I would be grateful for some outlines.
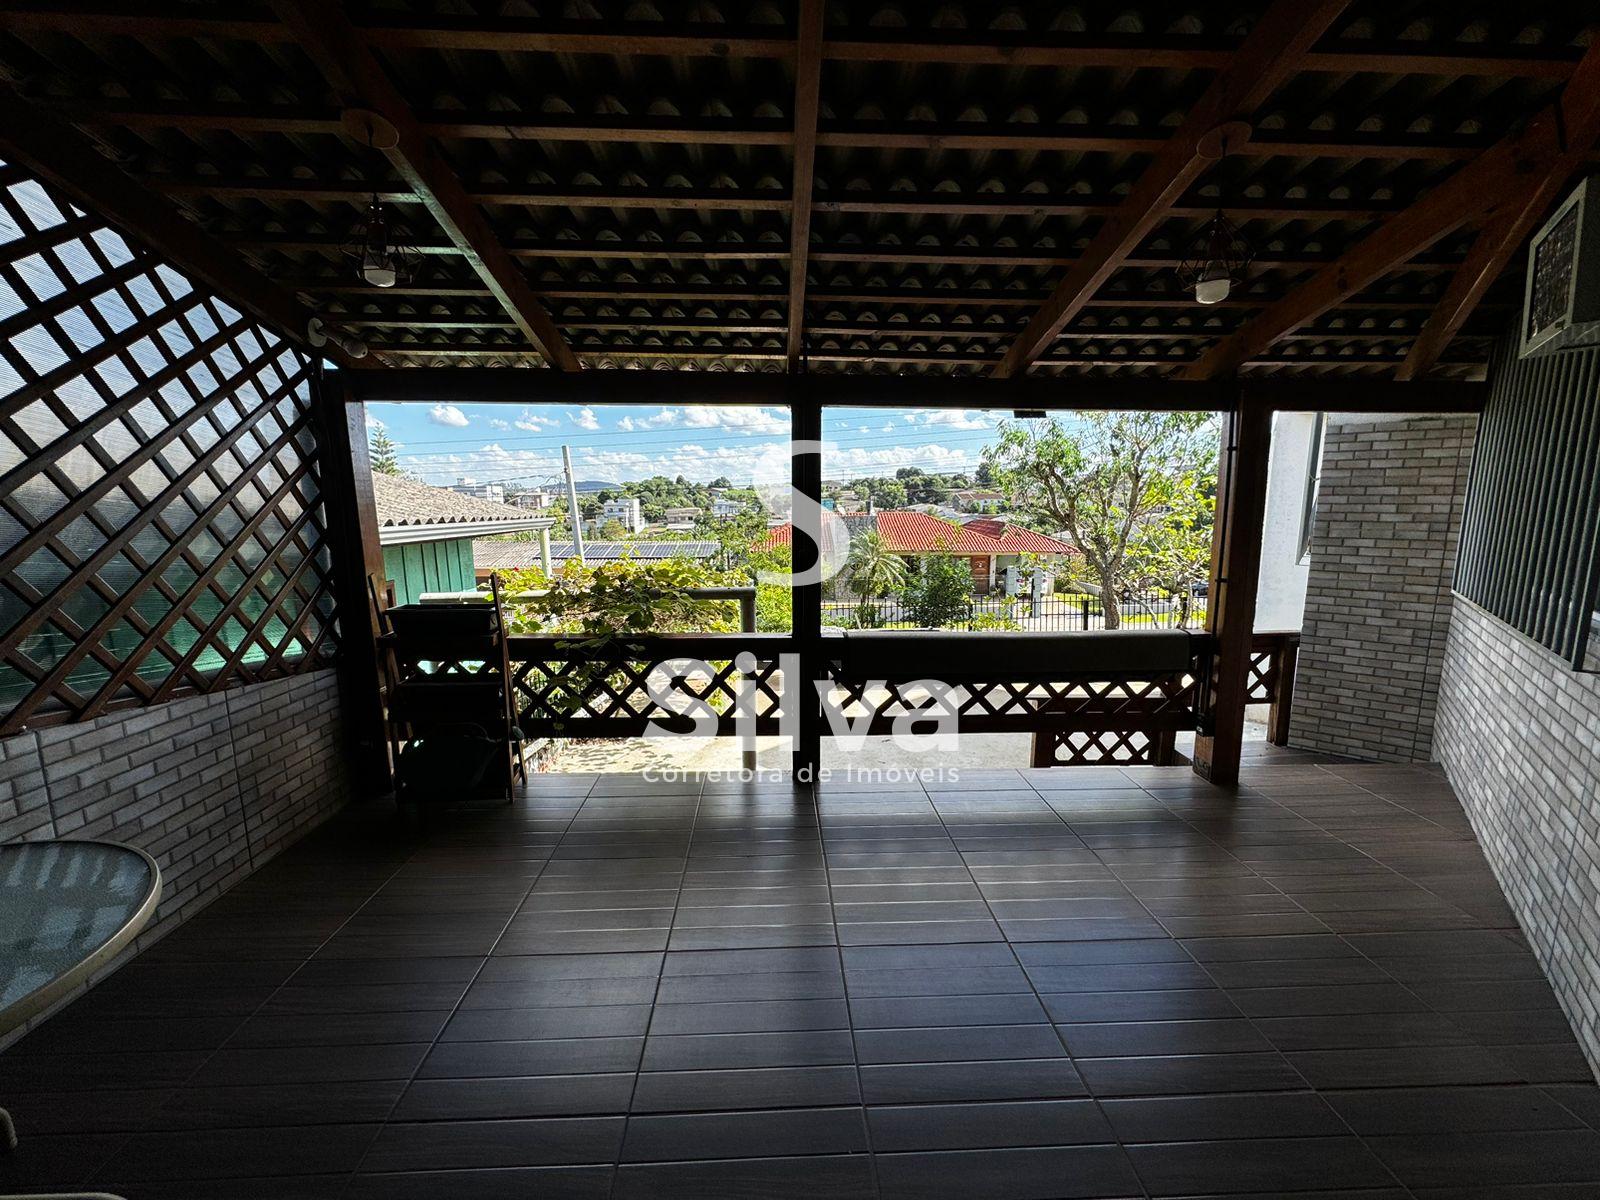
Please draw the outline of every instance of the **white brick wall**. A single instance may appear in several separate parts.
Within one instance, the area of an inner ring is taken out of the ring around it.
[[[349,794],[336,672],[324,670],[152,707],[120,711],[91,722],[48,727],[0,740],[0,841],[70,837],[107,839],[137,845],[155,857],[163,873],[163,896],[155,917],[135,945],[142,949],[197,912],[340,807]]]
[[[1450,588],[1476,424],[1473,416],[1431,416],[1388,421],[1330,419],[1325,444],[1290,737],[1292,746],[1375,761],[1428,762],[1433,735],[1434,699],[1444,655],[1450,612]]]
[[[1439,690],[1434,749],[1466,811],[1489,862],[1557,994],[1591,1064],[1600,1074],[1600,677],[1573,671],[1565,661],[1458,595],[1454,608]]]

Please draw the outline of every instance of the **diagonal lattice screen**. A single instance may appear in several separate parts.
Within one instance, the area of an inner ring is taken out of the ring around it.
[[[12,164],[0,163],[0,736],[33,724],[88,719],[112,707],[146,704],[304,670],[333,656],[335,633],[330,565],[319,498],[318,451],[310,417],[310,361],[300,352]]]

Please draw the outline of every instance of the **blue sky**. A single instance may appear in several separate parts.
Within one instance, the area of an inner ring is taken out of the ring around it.
[[[532,485],[553,481],[559,472],[563,442],[572,448],[575,475],[580,479],[616,482],[659,474],[705,482],[724,475],[739,485],[787,482],[789,418],[783,409],[700,405],[642,406],[375,404],[368,407],[368,424],[380,423],[398,447],[401,467],[427,482],[444,485],[460,478]],[[1006,411],[861,409],[831,411],[825,415],[825,474],[830,478],[891,474],[901,466],[915,466],[930,471],[972,471]]]

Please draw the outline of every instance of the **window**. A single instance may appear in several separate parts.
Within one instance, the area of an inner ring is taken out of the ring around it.
[[[1303,562],[1309,559],[1314,529],[1319,491],[1323,449],[1326,429],[1326,414],[1318,412],[1311,431],[1307,459],[1306,486],[1302,515],[1299,549],[1299,559]]]

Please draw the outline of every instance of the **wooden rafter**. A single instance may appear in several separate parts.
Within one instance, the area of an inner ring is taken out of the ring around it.
[[[1252,114],[1282,83],[1297,71],[1301,57],[1345,10],[1350,0],[1277,0],[1256,24],[1231,62],[1219,72],[1176,132],[1163,144],[1117,211],[1105,220],[1089,246],[1071,267],[995,368],[996,375],[1005,378],[1022,372],[1047,349],[1059,330],[1081,310],[1088,297],[1108,282],[1141,241],[1167,217],[1170,207],[1216,157],[1202,153],[1202,143],[1221,123]]]
[[[470,50],[511,53],[596,54],[793,60],[796,43],[765,30],[706,25],[665,33],[659,23],[621,27],[599,22],[435,18],[430,21],[385,20],[359,30],[367,43],[387,49]],[[830,60],[1058,69],[1085,68],[1216,70],[1225,66],[1233,51],[1213,42],[1186,44],[1185,38],[1058,38],[1042,33],[1010,38],[966,34],[941,38],[889,32],[826,39],[823,57]],[[56,2],[17,0],[0,17],[0,29],[171,38],[229,39],[263,44],[290,40],[290,33],[277,23],[247,16],[188,16],[162,5],[63,4]],[[1391,45],[1351,38],[1332,40],[1306,56],[1303,70],[1345,74],[1368,72],[1561,80],[1571,74],[1576,56],[1564,51],[1493,52],[1404,50]]]
[[[824,0],[801,0],[795,55],[795,98],[794,102],[788,298],[787,349],[787,368],[793,372],[799,363],[804,341],[805,302],[811,225],[818,115],[820,103],[822,33],[825,9]]]
[[[0,84],[0,156],[27,166],[84,205],[150,246],[176,266],[291,339],[303,344],[312,310],[301,304],[292,292],[270,282],[221,243],[181,216],[168,201],[118,170],[81,133],[49,112],[25,101],[11,88]],[[330,342],[322,351],[333,360],[347,366],[351,361],[337,345]]]
[[[735,188],[469,185],[468,192],[477,203],[533,208],[607,208],[706,211],[788,212],[791,195],[773,188]],[[1110,197],[1073,197],[1042,193],[867,192],[854,190],[837,196],[814,196],[812,213],[885,215],[1064,216],[1106,216],[1117,211],[1121,201]],[[364,204],[375,194],[386,203],[418,202],[417,194],[409,189],[383,185],[374,190],[354,181],[330,181],[283,177],[175,175],[150,174],[143,179],[150,188],[172,196]],[[1360,203],[1290,199],[1268,200],[1240,196],[1216,199],[1193,196],[1174,203],[1167,212],[1174,217],[1206,217],[1221,207],[1250,219],[1373,222],[1400,210],[1391,202]]]
[[[1405,381],[1421,377],[1435,365],[1490,288],[1506,268],[1570,180],[1589,146],[1574,143],[1574,138],[1586,136],[1581,130],[1569,130],[1567,149],[1542,176],[1537,178],[1521,199],[1512,202],[1480,231],[1465,261],[1452,278],[1438,306],[1432,312],[1396,374],[1396,380]],[[1600,130],[1599,121],[1587,133],[1591,141]]]
[[[785,120],[621,116],[603,120],[588,116],[530,116],[497,111],[450,111],[414,113],[419,131],[432,138],[468,140],[789,147],[792,143],[793,127]],[[1170,137],[1164,128],[960,122],[902,122],[874,120],[819,123],[815,145],[820,148],[937,151],[1155,154]],[[339,112],[322,106],[274,104],[123,101],[95,99],[52,102],[62,115],[80,125],[145,130],[336,135],[344,131]],[[1451,162],[1470,160],[1484,148],[1483,139],[1467,136],[1434,137],[1271,132],[1253,138],[1230,151],[1239,156]]]
[[[1600,134],[1600,41],[1587,51],[1558,100],[1542,109],[1520,132],[1506,137],[1396,217],[1216,345],[1184,370],[1186,379],[1209,379],[1227,375],[1264,352],[1284,333],[1305,324],[1480,215],[1492,226],[1527,204],[1529,181],[1543,181],[1573,155],[1585,155]]]
[[[338,5],[325,0],[274,0],[274,9],[336,90],[382,117],[393,128],[397,143],[385,153],[394,167],[431,212],[435,220],[529,340],[553,367],[572,372],[581,366],[519,268],[493,234],[478,207],[451,168],[442,159],[408,105]]]

